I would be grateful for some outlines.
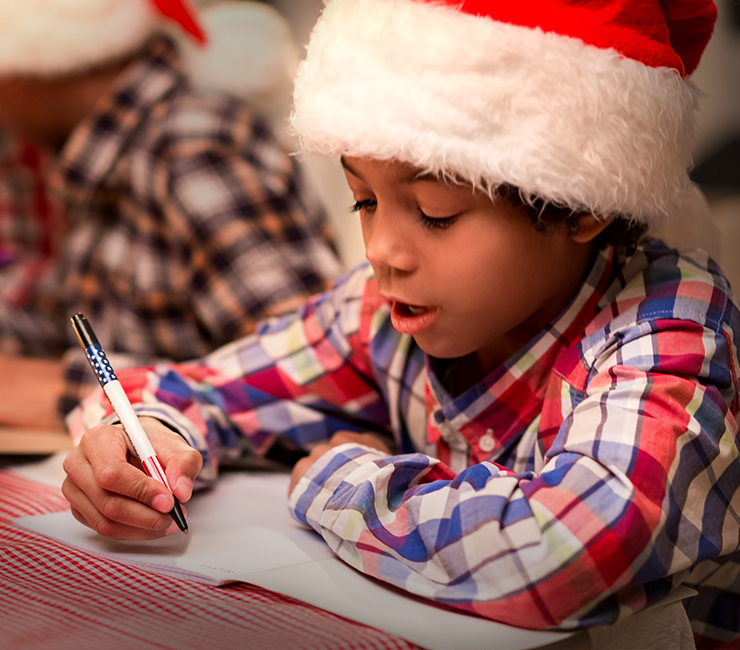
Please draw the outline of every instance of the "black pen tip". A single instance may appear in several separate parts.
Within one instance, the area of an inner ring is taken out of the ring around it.
[[[175,497],[175,504],[173,508],[170,512],[171,516],[178,526],[181,531],[187,534],[188,532],[188,526],[181,508],[179,501]]]

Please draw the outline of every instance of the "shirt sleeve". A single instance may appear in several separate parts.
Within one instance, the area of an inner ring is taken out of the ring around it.
[[[289,452],[302,452],[326,440],[337,430],[370,431],[389,434],[388,410],[383,396],[374,380],[368,351],[367,338],[377,300],[376,284],[368,265],[363,265],[329,291],[314,298],[300,310],[262,323],[254,334],[227,345],[200,361],[182,364],[159,364],[152,367],[119,371],[117,375],[138,414],[157,418],[185,437],[204,457],[203,481],[215,478],[217,462],[231,462],[247,454],[266,455],[278,447]],[[73,437],[79,439],[85,430],[108,419],[112,411],[102,391],[96,391],[71,413],[67,421]]]
[[[576,402],[548,451],[541,471],[516,473],[486,461],[455,475],[439,461],[421,454],[389,456],[355,445],[340,446],[322,457],[305,475],[291,495],[290,508],[297,520],[316,529],[341,558],[359,570],[425,598],[506,623],[527,628],[568,628],[609,623],[666,595],[701,560],[729,552],[737,545],[740,474],[736,436],[737,396],[735,392],[737,361],[729,336],[686,321],[653,321],[616,333],[594,361],[585,393],[577,395],[564,383],[561,395],[548,396],[565,404]]]

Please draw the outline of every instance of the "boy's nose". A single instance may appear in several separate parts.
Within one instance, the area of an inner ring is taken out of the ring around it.
[[[374,268],[387,267],[400,271],[409,272],[414,270],[416,257],[414,253],[412,233],[405,232],[400,219],[395,219],[385,211],[379,209],[372,217],[363,223],[363,236],[365,244],[367,258]]]

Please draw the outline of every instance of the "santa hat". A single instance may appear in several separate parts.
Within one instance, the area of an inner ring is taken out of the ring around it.
[[[436,0],[325,0],[326,7],[312,34],[306,60],[298,67],[292,124],[305,150],[329,156],[347,155],[400,160],[423,170],[462,180],[492,192],[502,183],[518,187],[524,197],[538,198],[605,217],[618,215],[650,224],[677,212],[691,187],[688,176],[695,128],[696,90],[686,77],[695,69],[712,32],[717,12],[712,0]]]
[[[138,49],[155,32],[165,30],[179,40],[185,55],[187,71],[197,85],[225,91],[251,100],[261,108],[272,110],[288,92],[298,62],[287,25],[277,12],[264,4],[255,2],[225,2],[200,14],[190,0],[0,0],[0,75],[60,75],[81,71],[122,57]]]

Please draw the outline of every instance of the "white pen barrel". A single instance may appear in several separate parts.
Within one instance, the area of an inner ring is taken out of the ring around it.
[[[154,449],[149,440],[119,381],[115,380],[106,383],[103,387],[106,394],[114,408],[132,444],[137,455],[142,462],[148,458],[156,455]]]

